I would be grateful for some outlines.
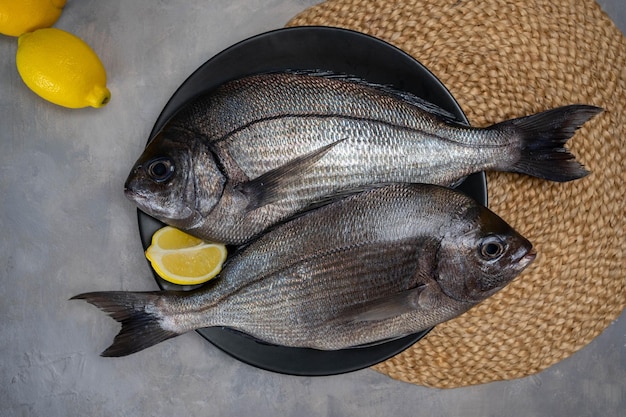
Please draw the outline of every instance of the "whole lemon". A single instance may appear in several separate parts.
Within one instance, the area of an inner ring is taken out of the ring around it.
[[[16,63],[18,71],[26,85],[38,95],[51,102],[69,108],[78,108],[90,106],[98,108],[107,104],[110,99],[110,93],[106,86],[106,73],[102,63],[94,51],[83,41],[74,35],[56,28],[46,28],[23,34],[18,39],[18,46],[16,56]]]
[[[24,33],[33,31],[37,29],[50,27],[57,21],[61,14],[62,10],[66,3],[66,0],[0,0],[0,33],[11,36],[19,36]]]

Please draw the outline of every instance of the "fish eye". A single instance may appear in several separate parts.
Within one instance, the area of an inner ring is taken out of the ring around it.
[[[148,163],[146,169],[148,174],[155,182],[160,183],[167,181],[174,174],[175,168],[173,161],[167,157],[163,157],[151,161]]]
[[[491,260],[499,258],[504,252],[506,248],[506,244],[502,239],[497,236],[486,236],[481,242],[479,246],[479,252],[482,258],[487,260]]]

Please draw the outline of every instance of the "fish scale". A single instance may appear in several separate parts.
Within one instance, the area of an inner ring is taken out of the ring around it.
[[[185,105],[150,142],[130,173],[125,185],[125,193],[146,214],[203,239],[238,245],[248,241],[320,200],[373,184],[399,182],[429,183],[450,186],[472,173],[487,170],[519,172],[555,181],[571,181],[588,173],[563,146],[583,123],[601,111],[597,106],[570,105],[503,122],[484,128],[474,128],[460,124],[446,111],[413,95],[351,77],[334,75],[326,72],[291,71],[254,75],[231,81]]]
[[[164,340],[195,329],[216,326],[233,328],[265,342],[286,346],[333,350],[380,342],[420,331],[461,314],[504,287],[535,259],[531,244],[496,215],[462,193],[446,187],[423,184],[391,184],[376,186],[331,201],[273,228],[238,250],[224,265],[218,277],[201,288],[187,292],[168,291],[141,293],[131,292],[103,292],[82,294],[73,298],[84,299],[106,311],[123,325],[112,346],[102,355],[115,356],[130,354]]]
[[[495,214],[458,191],[445,187],[473,172],[489,169],[522,173],[553,181],[572,181],[588,173],[564,146],[578,128],[603,109],[591,105],[573,104],[479,128],[460,125],[447,112],[408,93],[334,74],[293,71],[249,76],[229,82],[185,105],[151,141],[133,167],[125,184],[125,193],[143,212],[200,238],[241,245],[214,281],[194,291],[125,292],[121,291],[87,293],[74,296],[94,304],[123,324],[121,330],[103,356],[125,356],[191,330],[209,326],[232,327],[262,341],[285,346],[333,350],[379,342],[417,332],[458,316],[503,288],[536,258],[531,244]]]

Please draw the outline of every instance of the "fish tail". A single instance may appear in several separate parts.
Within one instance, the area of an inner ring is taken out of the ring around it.
[[[112,292],[95,292],[80,294],[70,299],[82,299],[98,307],[109,314],[113,318],[122,324],[122,328],[115,338],[111,346],[100,354],[105,357],[116,357],[125,356],[142,350],[166,340],[181,334],[161,327],[161,319],[155,305],[158,293],[150,292],[132,292],[114,291]]]
[[[503,122],[493,127],[513,128],[516,134],[521,140],[521,153],[519,159],[510,170],[548,180],[559,182],[565,182],[581,178],[589,174],[582,164],[576,160],[574,155],[567,150],[564,145],[582,125],[594,116],[603,111],[600,107],[579,104],[565,106],[523,117]]]

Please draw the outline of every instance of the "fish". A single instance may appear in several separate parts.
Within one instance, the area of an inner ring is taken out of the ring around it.
[[[118,291],[85,293],[74,296],[98,307],[123,325],[111,346],[100,355],[113,357],[129,355],[186,332],[201,328],[217,326],[235,330],[264,343],[290,347],[303,347],[327,351],[352,348],[379,343],[427,329],[462,314],[503,288],[523,271],[537,256],[532,244],[493,212],[458,190],[431,184],[392,183],[367,187],[352,194],[331,199],[272,228],[239,249],[229,257],[217,278],[194,290],[133,292]]]
[[[512,171],[560,182],[583,178],[588,172],[563,145],[579,127],[603,109],[581,104],[566,106],[480,128],[462,125],[448,112],[411,94],[344,75],[310,71],[286,71],[253,75],[230,81],[183,106],[150,141],[132,168],[124,185],[124,193],[144,213],[202,239],[236,245],[243,244],[273,225],[286,219],[326,196],[370,184],[398,182],[423,183],[452,186],[470,174],[486,170]]]

